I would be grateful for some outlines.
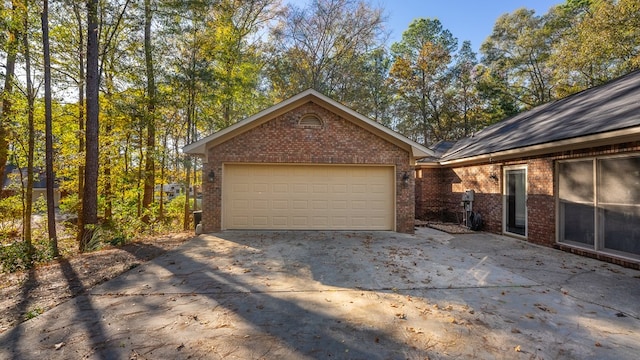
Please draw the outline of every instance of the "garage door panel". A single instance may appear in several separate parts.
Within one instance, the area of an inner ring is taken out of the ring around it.
[[[249,190],[249,184],[245,183],[234,183],[230,186],[232,186],[232,191],[236,193],[247,193]]]
[[[345,200],[333,200],[331,203],[333,209],[337,210],[341,210],[349,208],[348,207],[348,202]]]
[[[331,169],[331,175],[334,177],[339,178],[343,178],[349,176],[349,172],[350,168],[348,167],[335,167]]]
[[[383,201],[379,201],[373,200],[368,202],[369,206],[370,209],[375,210],[386,211],[387,204]]]
[[[351,188],[352,193],[366,193],[367,191],[367,185],[365,184],[353,184]]]
[[[308,217],[304,216],[293,216],[292,219],[292,225],[297,227],[302,226],[307,226],[308,224]]]
[[[289,201],[287,200],[273,200],[272,203],[272,208],[275,210],[284,210],[289,209]]]
[[[347,217],[343,216],[334,216],[330,218],[332,219],[332,223],[333,224],[339,227],[341,226],[345,226],[348,224]]]
[[[223,229],[341,229],[394,230],[394,167],[357,166],[293,165],[256,165],[226,164],[223,171]]]
[[[256,193],[260,193],[267,192],[269,188],[269,184],[263,183],[256,183],[254,184],[253,185],[253,192]]]
[[[325,216],[314,216],[313,218],[312,216],[313,225],[317,227],[325,227],[329,226],[329,218]]]
[[[266,216],[253,216],[252,219],[252,223],[257,226],[264,226],[268,225],[268,217]]]
[[[369,223],[368,222],[366,217],[361,217],[353,216],[351,222],[356,226],[365,226]]]
[[[355,167],[350,169],[352,169],[352,176],[355,177],[368,177],[369,175],[367,170],[369,169],[362,167]]]
[[[254,209],[259,210],[265,210],[269,208],[269,202],[266,200],[253,200],[252,203]]]
[[[329,209],[329,202],[326,200],[313,200],[312,202],[311,200],[312,208],[312,209],[317,210],[325,210]]]
[[[251,176],[260,177],[269,177],[271,176],[271,172],[269,168],[267,167],[256,167],[252,169],[249,169],[249,174],[250,172]]]
[[[312,188],[313,193],[317,193],[324,194],[328,193],[328,184],[314,184],[313,183]]]
[[[273,186],[273,192],[276,193],[288,193],[289,191],[289,184],[283,183],[274,183]]]
[[[351,208],[354,209],[366,209],[367,207],[367,201],[363,200],[355,200],[351,202]]]
[[[297,184],[293,184],[293,191],[291,192],[298,193],[302,193],[306,194],[308,191],[308,184],[304,184],[296,183]]]
[[[280,216],[273,216],[273,225],[276,227],[287,228],[288,224],[288,217]]]
[[[247,216],[233,216],[231,219],[232,226],[235,227],[244,227],[249,225],[249,220]]]
[[[250,209],[249,202],[250,201],[242,199],[232,200],[232,206],[236,209],[242,210],[246,210]]]
[[[291,203],[293,203],[293,207],[291,207],[295,210],[304,210],[308,209],[308,201],[306,200],[295,200]]]
[[[348,186],[345,184],[333,184],[331,187],[333,193],[347,193],[348,191]]]

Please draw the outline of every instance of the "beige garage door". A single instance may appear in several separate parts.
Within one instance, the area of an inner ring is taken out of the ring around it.
[[[230,164],[224,166],[223,175],[223,229],[323,229],[346,230],[394,230],[394,168],[386,166],[256,165]]]

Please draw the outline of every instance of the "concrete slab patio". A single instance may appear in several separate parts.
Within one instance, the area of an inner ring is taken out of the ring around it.
[[[7,359],[328,359],[487,359],[637,359],[640,351],[640,272],[511,239],[484,233],[454,236],[431,229],[419,229],[415,235],[381,232],[253,232],[235,231],[199,236],[183,246],[98,287],[0,335],[0,358]]]

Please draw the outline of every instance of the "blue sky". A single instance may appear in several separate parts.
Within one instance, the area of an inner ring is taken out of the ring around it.
[[[484,40],[490,35],[496,20],[500,15],[511,12],[522,7],[535,10],[537,15],[541,15],[547,12],[550,7],[566,2],[563,0],[368,0],[372,4],[380,4],[386,11],[388,18],[387,27],[391,33],[389,44],[400,40],[403,33],[415,18],[438,18],[445,28],[452,32],[454,36],[458,38],[460,45],[465,40],[471,40],[473,49],[477,52]],[[309,0],[284,0],[302,7]]]

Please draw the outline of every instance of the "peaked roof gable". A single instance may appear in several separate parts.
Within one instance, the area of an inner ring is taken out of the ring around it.
[[[460,162],[477,158],[516,155],[521,155],[527,151],[548,152],[551,148],[575,144],[602,141],[606,138],[619,137],[634,137],[640,140],[640,70],[630,73],[600,86],[588,89],[559,100],[544,104],[490,126],[473,135],[459,141],[440,158],[441,164]]]
[[[434,156],[434,152],[420,144],[413,141],[349,108],[322,94],[311,88],[292,97],[206,137],[183,147],[183,153],[206,156],[208,147],[228,140],[254,128],[310,101],[331,111],[369,131],[374,133],[397,145],[409,150],[413,158],[417,159],[429,156]]]

